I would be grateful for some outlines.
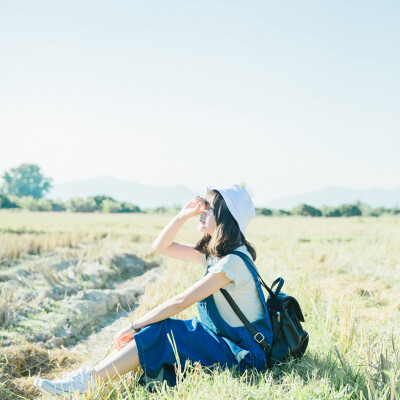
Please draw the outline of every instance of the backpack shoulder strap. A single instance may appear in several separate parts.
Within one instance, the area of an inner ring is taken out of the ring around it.
[[[235,250],[230,252],[230,254],[234,254],[242,258],[245,263],[249,269],[252,269],[257,275],[260,280],[261,283],[272,297],[274,297],[279,293],[274,293],[271,288],[268,287],[258,272],[253,261],[247,255],[242,252]],[[283,279],[278,277],[278,280],[281,279],[282,283],[278,286],[280,291],[280,289],[283,286]],[[273,285],[273,287],[276,283],[276,280]]]
[[[231,296],[225,289],[221,288],[220,290],[237,315],[242,322],[248,330],[252,335],[256,342],[260,344],[268,356],[271,354],[272,349],[262,333],[257,330],[249,321],[239,308],[236,303]]]

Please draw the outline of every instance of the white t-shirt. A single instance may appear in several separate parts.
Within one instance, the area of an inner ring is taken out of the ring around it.
[[[222,287],[227,290],[240,309],[249,321],[253,322],[263,317],[264,313],[264,309],[253,278],[248,268],[243,260],[238,256],[234,254],[229,254],[219,259],[211,255],[209,255],[208,262],[210,266],[209,273],[216,273],[221,272],[225,273],[227,277],[234,281]],[[244,325],[225,298],[219,289],[213,295],[216,306],[223,319],[230,325],[235,327]],[[252,259],[252,258],[244,244],[235,249],[244,253]],[[207,269],[207,263],[206,256],[200,252],[200,259],[204,267]]]

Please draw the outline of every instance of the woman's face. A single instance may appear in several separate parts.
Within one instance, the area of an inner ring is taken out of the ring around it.
[[[211,235],[212,235],[214,231],[216,226],[216,222],[214,214],[214,209],[209,205],[208,204],[206,209],[200,213],[200,219],[198,227],[199,232],[209,233]]]

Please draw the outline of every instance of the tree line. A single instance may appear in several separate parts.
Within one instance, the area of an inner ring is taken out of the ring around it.
[[[142,209],[138,206],[128,202],[120,202],[109,196],[102,195],[83,197],[74,197],[64,202],[60,200],[45,199],[44,197],[52,187],[52,179],[44,176],[37,164],[22,164],[5,172],[2,177],[3,181],[0,187],[0,208],[18,208],[33,211],[52,211],[122,213],[175,213],[180,210],[180,206],[150,208]],[[287,216],[334,217],[370,216],[377,217],[383,215],[400,215],[400,207],[387,208],[383,207],[373,208],[364,203],[357,202],[353,204],[343,204],[337,207],[325,206],[318,208],[305,204],[301,204],[289,210],[264,208],[256,208],[256,214],[268,216]]]
[[[400,215],[400,208],[398,207],[387,208],[383,207],[378,207],[374,208],[359,201],[353,204],[343,204],[336,207],[328,206],[325,205],[319,208],[305,204],[301,204],[289,210],[262,208],[256,208],[256,214],[259,214],[269,216],[291,216],[324,217],[351,217],[355,216],[378,217],[384,215]]]
[[[44,199],[45,198],[36,199],[31,196],[24,196],[20,197],[14,196],[7,196],[3,194],[0,194],[0,208],[19,208],[31,211],[52,211],[87,212],[123,213],[143,212],[142,211],[139,206],[126,202],[119,202],[111,197],[102,195],[96,196],[82,197],[84,198],[76,197],[72,198],[64,202],[60,200]]]

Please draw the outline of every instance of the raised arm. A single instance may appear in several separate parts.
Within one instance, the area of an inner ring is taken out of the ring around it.
[[[152,248],[156,251],[164,255],[181,260],[201,264],[198,251],[194,249],[194,246],[174,242],[175,237],[180,229],[187,220],[193,216],[198,215],[205,207],[204,201],[200,196],[196,196],[184,206],[180,212],[167,224],[153,243]]]

